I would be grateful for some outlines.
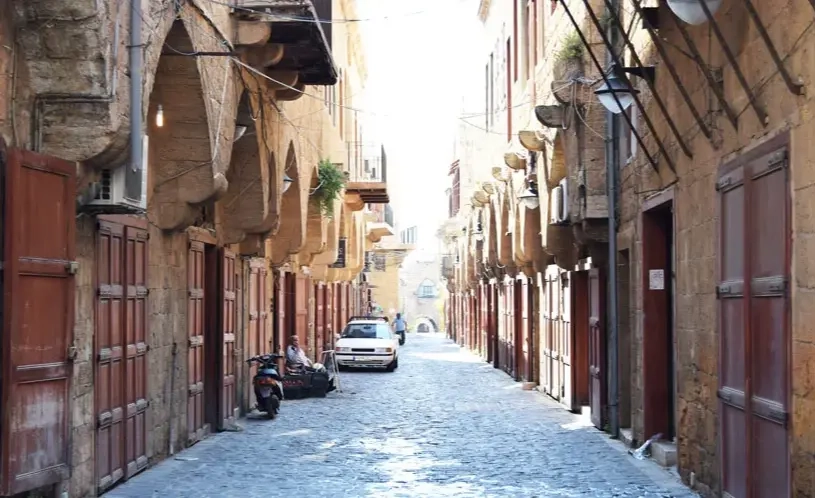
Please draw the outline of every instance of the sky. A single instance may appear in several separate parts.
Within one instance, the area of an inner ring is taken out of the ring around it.
[[[449,187],[448,170],[454,159],[454,146],[461,107],[464,68],[471,63],[462,55],[474,52],[466,50],[478,28],[478,0],[356,0],[368,70],[368,79],[365,91],[365,128],[375,131],[385,147],[388,160],[388,189],[398,228],[418,227],[419,249],[434,251],[437,247],[436,230],[447,217],[447,200],[444,190]]]

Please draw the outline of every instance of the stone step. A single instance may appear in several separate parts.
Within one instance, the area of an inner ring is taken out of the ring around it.
[[[659,441],[651,444],[651,450],[652,458],[660,465],[664,467],[674,467],[677,463],[677,451],[676,446],[673,442],[665,441]]]
[[[620,439],[624,444],[626,448],[633,448],[634,439],[633,432],[631,428],[620,428]]]

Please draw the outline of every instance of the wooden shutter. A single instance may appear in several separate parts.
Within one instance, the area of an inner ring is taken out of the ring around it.
[[[5,200],[1,203],[3,232],[2,257],[3,262],[2,407],[3,411],[0,444],[2,451],[2,494],[11,495],[59,482],[69,476],[69,429],[71,361],[75,352],[73,348],[75,269],[75,165],[69,162],[13,148],[6,153],[0,140],[0,167],[5,170],[0,179]]]

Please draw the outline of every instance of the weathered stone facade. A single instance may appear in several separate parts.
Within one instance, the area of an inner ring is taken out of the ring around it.
[[[781,483],[790,471],[790,496],[813,496],[813,218],[814,177],[813,108],[813,7],[802,1],[753,2],[756,20],[744,2],[725,0],[713,17],[739,69],[735,70],[711,22],[695,26],[682,23],[664,3],[646,20],[622,1],[621,20],[642,63],[655,66],[654,91],[642,77],[628,76],[638,91],[646,115],[634,103],[628,111],[635,133],[621,114],[611,123],[595,92],[602,79],[581,40],[575,40],[569,10],[602,66],[608,63],[606,47],[583,1],[552,2],[525,30],[524,2],[480,2],[490,63],[498,65],[500,81],[488,77],[487,87],[474,85],[474,106],[467,109],[470,126],[460,135],[463,146],[477,142],[481,156],[457,150],[458,168],[482,182],[463,200],[459,216],[445,224],[441,233],[456,267],[448,276],[448,315],[455,338],[510,373],[514,371],[528,335],[538,335],[542,390],[564,403],[564,397],[543,374],[553,356],[563,355],[555,339],[560,320],[581,336],[601,326],[600,357],[590,357],[589,371],[601,380],[592,389],[607,390],[603,360],[617,359],[617,399],[592,401],[593,423],[602,429],[614,406],[626,441],[641,443],[655,434],[654,425],[663,423],[676,443],[678,469],[685,482],[707,497],[738,491],[749,474],[740,464],[727,469],[726,453],[753,455],[752,468],[769,468],[759,460],[773,459]],[[779,334],[745,360],[742,369],[779,388],[781,399],[759,399],[759,380],[748,381],[753,404],[773,406],[772,415],[749,415],[773,420],[788,448],[772,457],[766,443],[737,441],[727,451],[725,438],[759,437],[756,429],[725,431],[724,412],[739,405],[726,387],[743,385],[725,374],[728,334],[743,334],[726,328],[719,287],[726,279],[720,272],[727,262],[741,261],[745,253],[754,257],[747,264],[785,282],[770,294],[786,301],[789,311],[771,316],[765,304],[752,300],[752,325],[730,325],[750,329],[736,348]],[[772,149],[786,146],[781,184],[753,188],[769,199],[738,216],[769,232],[766,219],[790,220],[790,234],[782,226],[772,255],[756,233],[746,236],[751,249],[725,251],[724,182],[737,176],[723,176]],[[600,295],[556,293],[545,288],[544,267],[562,268],[572,289],[588,272],[600,288]],[[611,340],[611,310],[603,308],[607,289],[602,277],[613,264],[617,270],[617,352],[609,357],[605,340]],[[537,181],[541,231],[532,231],[528,209],[520,206],[524,177]],[[566,178],[569,223],[554,223],[550,197],[560,179]],[[615,164],[616,212],[607,209],[607,164]],[[603,2],[588,2],[606,32],[615,24]],[[667,260],[665,280],[646,289],[657,257]],[[617,257],[609,262],[607,217],[616,219]],[[656,340],[655,317],[666,318],[668,354]],[[528,150],[540,152],[534,177],[515,139]],[[521,295],[526,276],[538,275],[535,299]],[[539,316],[535,327],[508,317],[514,311],[528,318],[527,305]],[[530,53],[545,57],[527,88]],[[701,119],[697,120],[670,73],[673,68]],[[562,48],[570,45],[583,55],[566,64]],[[786,83],[770,51],[775,49],[792,81]],[[654,290],[667,291],[671,301],[662,312]],[[664,369],[671,364],[665,387],[650,377]],[[622,63],[638,65],[627,44]],[[570,348],[572,364],[587,352]],[[486,117],[476,115],[488,94]],[[535,116],[545,128],[527,119],[536,103]],[[657,22],[655,39],[647,31],[650,22]],[[510,349],[510,359],[490,347]],[[508,168],[490,168],[503,158]],[[509,276],[522,284],[511,290]],[[702,71],[712,71],[711,83]]]
[[[354,194],[337,199],[333,218],[324,217],[314,199],[318,162],[325,158],[345,168],[347,142],[358,124],[350,119],[351,96],[362,94],[366,73],[362,44],[356,27],[334,26],[329,39],[331,53],[347,97],[328,101],[323,88],[300,83],[280,87],[283,76],[256,63],[266,41],[270,31],[263,21],[242,20],[225,4],[203,0],[181,1],[144,0],[141,15],[143,50],[143,114],[147,144],[147,215],[147,229],[146,392],[145,453],[151,465],[191,445],[188,406],[192,349],[190,233],[200,233],[212,247],[226,248],[235,254],[235,401],[242,414],[251,409],[250,370],[243,361],[254,345],[247,344],[251,322],[262,314],[271,349],[290,334],[270,311],[276,306],[295,307],[296,299],[278,291],[286,273],[310,273],[314,281],[337,290],[349,307],[345,316],[331,315],[338,322],[362,308],[364,287],[355,283],[362,269],[367,236],[360,200]],[[11,147],[26,149],[76,162],[78,193],[85,195],[102,170],[125,166],[129,156],[129,49],[130,3],[81,1],[65,3],[44,1],[4,2],[0,9],[0,137]],[[80,213],[76,222],[77,273],[76,278],[73,374],[70,413],[71,480],[58,486],[73,496],[95,496],[99,485],[98,459],[111,457],[97,452],[97,386],[98,270],[101,259],[96,211]],[[332,4],[336,16],[355,17],[353,0],[338,0]],[[337,259],[339,237],[347,238],[345,268],[328,268]],[[312,294],[306,297],[308,334],[315,338],[314,302]],[[263,292],[249,283],[250,266],[264,269]],[[285,174],[294,181],[286,196],[283,191]],[[160,107],[164,123],[156,122]]]

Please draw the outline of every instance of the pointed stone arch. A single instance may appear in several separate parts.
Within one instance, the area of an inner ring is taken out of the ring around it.
[[[153,81],[147,85],[148,105],[147,134],[149,138],[148,173],[148,213],[153,223],[165,230],[182,230],[202,216],[202,209],[226,193],[228,182],[225,174],[231,153],[234,130],[236,99],[232,68],[228,63],[214,66],[201,63],[194,57],[159,55]],[[189,28],[195,21],[187,14],[171,23],[164,43],[181,52],[205,50],[204,34]],[[164,126],[159,127],[155,118],[161,105]],[[211,209],[207,209],[205,217],[215,219]]]
[[[513,257],[512,236],[511,232],[512,228],[510,224],[511,218],[509,197],[512,187],[509,183],[504,191],[495,196],[496,226],[497,243],[496,246],[498,263],[503,266],[511,265],[513,262]]]
[[[319,200],[313,193],[319,186],[318,168],[314,166],[311,170],[311,176],[309,194],[308,200],[306,204],[306,234],[304,246],[300,252],[299,261],[303,264],[311,264],[316,256],[327,250],[328,242],[327,238],[329,218],[323,214]],[[338,201],[335,201],[334,206],[336,211],[338,208]]]
[[[282,195],[280,206],[280,222],[277,233],[271,245],[272,249],[270,256],[273,265],[280,265],[286,262],[289,256],[298,253],[305,243],[305,207],[310,189],[308,179],[302,177],[293,141],[290,141],[287,147],[283,170],[283,174],[287,174],[293,181],[286,193]]]
[[[219,229],[219,236],[223,243],[230,244],[244,241],[251,242],[253,246],[262,246],[261,242],[265,235],[276,230],[279,219],[280,192],[283,184],[276,162],[274,152],[270,150],[267,144],[266,130],[258,94],[244,90],[238,104],[236,126],[245,129],[244,134],[234,140],[229,169],[226,175],[229,186],[227,191],[219,203],[220,224]]]

